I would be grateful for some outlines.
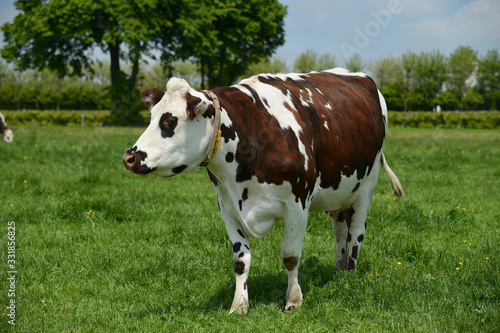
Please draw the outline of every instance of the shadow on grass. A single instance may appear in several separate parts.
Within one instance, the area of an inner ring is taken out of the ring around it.
[[[287,274],[284,266],[282,272],[257,275],[250,274],[248,282],[249,291],[250,309],[257,304],[271,305],[279,307],[283,310],[285,306],[287,285]],[[299,279],[304,299],[312,287],[322,287],[335,280],[334,264],[320,263],[317,257],[311,257],[305,259],[301,264],[299,271]],[[234,282],[221,289],[206,302],[198,305],[198,310],[209,312],[222,310],[229,311],[233,299],[235,288]]]

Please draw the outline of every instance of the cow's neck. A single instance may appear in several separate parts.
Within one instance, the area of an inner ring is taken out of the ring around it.
[[[212,99],[215,111],[214,112],[214,121],[213,128],[211,136],[205,157],[200,166],[204,167],[208,165],[217,152],[221,136],[221,114],[220,103],[218,97],[211,91],[206,92]]]
[[[4,116],[0,112],[0,134],[4,134],[7,129],[7,127]]]

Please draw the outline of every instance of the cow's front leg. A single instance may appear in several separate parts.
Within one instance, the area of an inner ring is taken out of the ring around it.
[[[293,214],[289,214],[289,217],[285,219],[284,239],[282,247],[282,259],[288,273],[288,285],[286,295],[286,305],[284,310],[286,313],[301,305],[303,300],[301,289],[298,280],[298,271],[301,255],[302,246],[307,224],[307,213],[305,213],[305,219],[303,214],[299,214],[295,216],[290,216]]]
[[[233,254],[233,265],[236,278],[236,282],[234,298],[231,306],[230,313],[236,312],[240,314],[247,313],[249,305],[248,296],[248,287],[247,285],[249,272],[251,264],[251,253],[249,240],[239,222],[232,219],[228,218],[224,220],[227,232],[231,241]]]

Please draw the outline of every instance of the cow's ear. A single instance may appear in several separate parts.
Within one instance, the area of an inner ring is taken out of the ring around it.
[[[147,88],[143,90],[142,90],[140,96],[141,94],[141,99],[144,104],[151,110],[162,98],[165,93],[162,91],[155,88]]]
[[[207,101],[204,97],[203,99],[199,97],[191,95],[192,94],[186,92],[185,97],[187,104],[186,111],[189,119],[192,120],[204,113],[207,109],[209,104],[208,103],[208,99]]]

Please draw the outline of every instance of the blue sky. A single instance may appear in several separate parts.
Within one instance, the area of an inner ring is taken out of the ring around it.
[[[491,49],[500,48],[500,0],[477,0],[473,1],[455,0],[363,0],[343,1],[321,0],[280,0],[289,7],[286,21],[286,44],[278,50],[277,55],[291,64],[298,55],[306,49],[312,49],[319,54],[330,53],[336,56],[338,65],[343,65],[345,57],[355,52],[359,53],[364,60],[372,61],[387,55],[399,56],[409,50],[416,52],[438,50],[445,54],[453,52],[459,45],[470,46],[481,54]]]
[[[358,52],[363,60],[370,61],[389,55],[398,56],[409,50],[416,52],[438,50],[447,55],[460,45],[469,46],[478,51],[481,56],[491,49],[500,49],[500,0],[370,0],[339,1],[335,0],[280,0],[281,3],[288,6],[288,14],[285,20],[286,43],[278,49],[276,55],[287,62],[290,68],[299,54],[307,49],[311,49],[320,55],[326,53],[334,54],[338,65],[343,65],[345,57]],[[0,25],[8,21],[12,21],[16,13],[12,0],[0,0]],[[3,45],[3,33],[0,39]]]

